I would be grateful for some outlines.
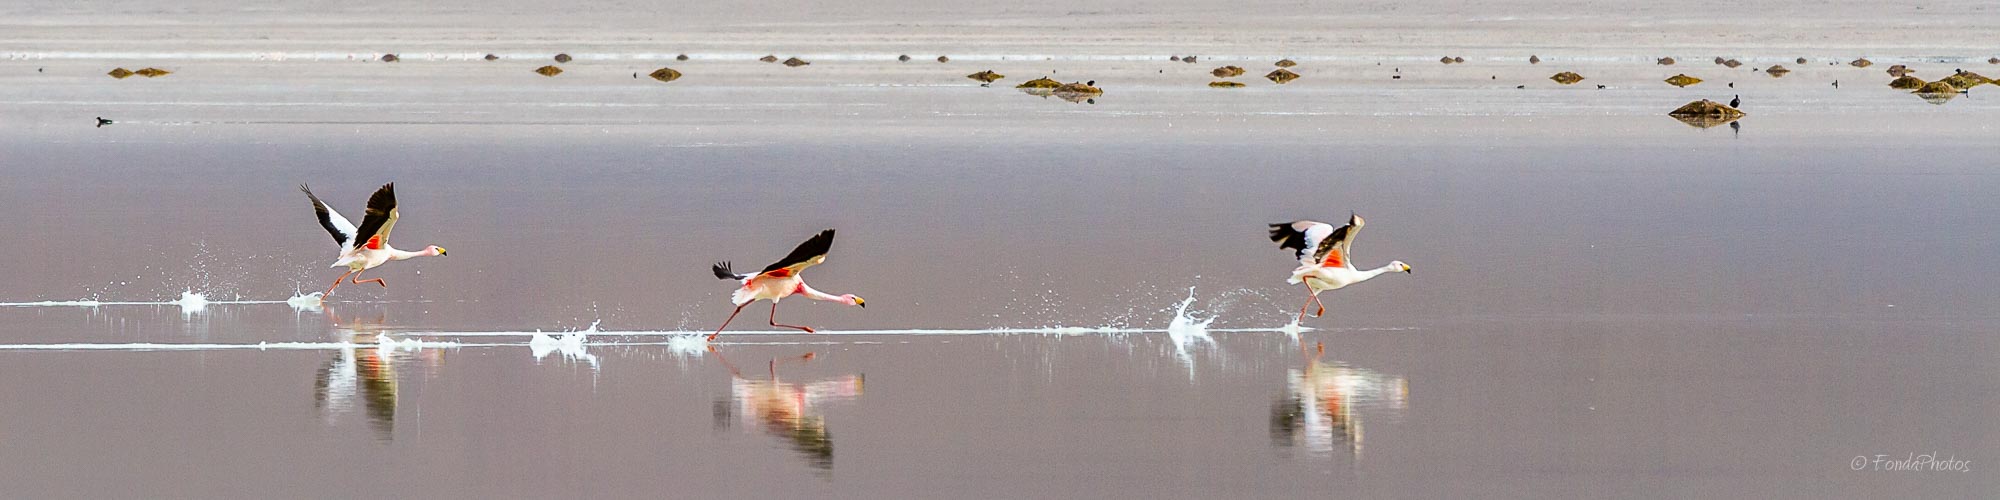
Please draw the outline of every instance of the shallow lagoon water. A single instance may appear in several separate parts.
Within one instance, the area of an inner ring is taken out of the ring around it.
[[[1690,128],[1657,113],[1725,89],[1651,87],[1653,69],[1587,72],[1632,88],[1597,89],[1446,83],[1415,89],[1303,84],[1235,93],[1161,83],[1115,87],[1095,104],[1074,104],[956,82],[924,87],[850,86],[811,76],[793,85],[719,84],[666,93],[593,79],[566,89],[518,83],[443,91],[475,77],[440,73],[379,87],[266,80],[138,90],[102,77],[78,86],[7,85],[0,97],[0,229],[9,258],[0,270],[0,455],[10,457],[0,481],[27,496],[640,496],[1278,497],[1333,490],[1373,496],[1697,496],[1960,495],[1994,489],[1995,337],[1996,178],[1989,101],[1974,95],[1937,107],[1882,88],[1827,89],[1803,78],[1746,80],[1753,111],[1740,130]],[[720,322],[729,285],[707,274],[711,261],[763,262],[828,226],[841,230],[829,262],[808,274],[817,289],[867,296],[868,309],[787,301],[780,318],[829,330],[824,336],[764,332],[756,305],[711,350],[687,338]],[[285,301],[326,286],[332,250],[295,185],[304,182],[350,216],[373,187],[394,180],[402,202],[398,246],[446,245],[452,254],[371,270],[391,287],[346,285],[321,308]],[[1285,332],[1304,295],[1281,284],[1292,262],[1263,238],[1263,224],[1301,217],[1337,220],[1350,210],[1368,217],[1354,256],[1365,267],[1403,259],[1417,271],[1326,294],[1329,316]],[[1971,461],[1972,473],[1851,471],[1853,457],[1934,452]],[[209,301],[198,309],[175,303],[187,292]]]

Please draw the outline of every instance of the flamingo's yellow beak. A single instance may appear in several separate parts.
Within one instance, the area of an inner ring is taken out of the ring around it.
[[[1413,274],[1413,269],[1409,264],[1405,264],[1401,267],[1403,267],[1403,272]]]
[[[859,297],[855,297],[855,305],[865,308],[866,301]]]

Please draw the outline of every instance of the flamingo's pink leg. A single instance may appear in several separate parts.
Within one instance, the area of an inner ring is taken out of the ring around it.
[[[807,333],[813,333],[817,332],[813,328],[802,326],[779,324],[775,322],[775,312],[776,302],[773,302],[771,310],[771,314],[769,324],[773,326],[797,329],[804,331]]]
[[[730,316],[725,321],[717,331],[708,336],[706,340],[711,341],[715,340],[719,335],[742,309],[748,305],[746,302],[745,304],[737,306]]]
[[[351,269],[340,277],[338,277],[328,289],[322,294],[322,299],[330,295],[338,285],[350,275],[355,272]]]

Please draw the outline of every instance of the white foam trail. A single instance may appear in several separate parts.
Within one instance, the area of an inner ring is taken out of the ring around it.
[[[0,350],[85,350],[118,351],[221,350],[332,350],[378,346],[406,348],[429,347],[436,348],[497,347],[511,344],[468,344],[439,341],[423,341],[411,339],[402,341],[390,341],[386,343],[368,344],[348,342],[267,342],[236,344],[216,343],[60,343],[38,344],[0,344]]]
[[[1049,327],[1045,328],[937,329],[892,329],[822,330],[809,334],[792,330],[748,331],[725,331],[721,338],[748,336],[853,336],[866,335],[891,336],[1022,335],[1101,335],[1170,333],[1168,328],[1076,327]],[[405,332],[403,335],[441,337],[531,337],[543,332],[536,331],[436,331],[432,332]],[[594,331],[600,336],[665,336],[672,337],[695,336],[705,337],[710,331],[668,330],[640,330],[636,331]],[[1283,333],[1288,327],[1232,328],[1204,328],[1204,332],[1250,333]],[[1415,329],[1397,327],[1393,328],[1334,328],[1335,331],[1392,330]],[[1299,328],[1303,331],[1314,331],[1316,328]],[[1204,325],[1215,320],[1211,318]]]
[[[463,347],[464,344],[446,341],[429,341],[418,339],[396,339],[386,334],[376,336],[376,344],[381,348],[396,350],[415,351],[427,348],[448,348]]]
[[[184,291],[180,298],[172,301],[107,301],[87,299],[10,302],[0,302],[0,307],[78,307],[91,308],[109,306],[176,306],[188,309],[200,310],[213,305],[253,305],[286,304],[302,309],[316,309],[320,298],[318,292],[302,295],[298,295],[282,300],[209,300],[203,295]],[[426,301],[355,301],[349,303],[364,304],[378,304],[402,302],[428,302]]]
[[[97,307],[107,305],[138,305],[142,304],[161,305],[166,303],[115,302],[103,302],[95,300],[74,300],[70,301],[46,301],[24,302],[12,302],[0,303],[0,306],[9,307]]]
[[[536,347],[530,342],[504,343],[468,343],[411,339],[383,339],[379,337],[376,342],[361,343],[349,342],[267,342],[234,344],[222,343],[54,343],[32,344],[0,344],[0,351],[191,351],[214,350],[331,350],[374,347],[402,350],[415,350],[437,348],[447,349]],[[701,338],[677,338],[662,342],[579,342],[573,347],[617,347],[666,346],[677,353],[698,355],[706,351],[707,343]],[[802,341],[798,342],[732,342],[727,344],[741,346],[852,345],[883,345],[883,342],[858,341],[852,342],[820,341]],[[551,339],[559,344],[561,340]]]

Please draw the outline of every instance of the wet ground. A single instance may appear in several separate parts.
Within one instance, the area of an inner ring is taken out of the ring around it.
[[[1814,67],[1780,79],[1707,65],[1682,69],[1604,61],[1575,68],[1591,80],[1568,88],[1546,81],[1549,65],[1326,62],[1294,85],[1208,90],[1206,68],[1133,61],[1084,75],[1088,61],[994,65],[1014,83],[1047,71],[1100,81],[1107,94],[1082,105],[977,85],[958,74],[866,66],[754,67],[665,84],[627,77],[644,66],[582,65],[554,79],[470,60],[451,67],[299,65],[304,74],[261,76],[246,62],[148,80],[110,80],[92,62],[57,65],[61,86],[12,73],[0,96],[0,252],[0,446],[0,481],[26,496],[645,496],[1280,497],[1313,490],[1408,496],[1957,496],[1994,489],[1996,384],[1995,198],[1993,104],[1977,92],[1937,106],[1882,86],[1880,71]],[[328,284],[334,250],[295,185],[303,183],[353,218],[374,187],[394,180],[402,206],[394,244],[447,246],[450,256],[399,262],[371,272],[389,287],[346,285],[324,304],[287,300]],[[728,315],[727,290],[706,268],[719,259],[757,268],[824,227],[840,230],[831,257],[806,275],[817,289],[866,296],[868,308],[787,300],[779,320],[822,328],[819,336],[771,332],[758,304],[713,345],[694,340]],[[1304,294],[1282,283],[1294,262],[1263,237],[1263,224],[1305,217],[1338,222],[1351,210],[1368,217],[1353,256],[1364,268],[1402,259],[1416,270],[1325,294],[1329,314],[1288,329]],[[1690,99],[1740,96],[1751,114],[1736,127],[1694,128],[1662,115]],[[1873,457],[1932,454],[1969,462],[1969,471],[1882,471]],[[1687,90],[1656,82],[1680,71],[1712,80]]]

